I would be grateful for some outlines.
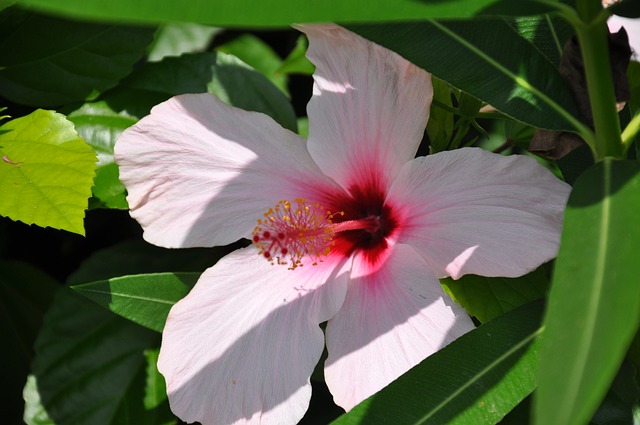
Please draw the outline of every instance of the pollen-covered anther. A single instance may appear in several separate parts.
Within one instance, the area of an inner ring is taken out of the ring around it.
[[[325,209],[318,203],[308,203],[304,198],[296,198],[293,203],[283,199],[263,214],[263,218],[259,219],[253,232],[252,241],[261,255],[274,264],[287,265],[289,269],[293,270],[304,265],[303,258],[307,258],[309,264],[316,265],[328,255],[333,244],[333,238],[334,234],[331,220],[335,215]]]

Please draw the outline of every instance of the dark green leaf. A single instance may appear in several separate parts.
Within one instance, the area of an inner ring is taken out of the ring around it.
[[[150,409],[155,408],[168,401],[166,390],[166,383],[163,376],[159,372],[157,368],[157,363],[159,355],[159,349],[151,349],[144,352],[147,364],[146,377],[147,377],[146,382],[144,402],[145,408]]]
[[[93,190],[94,201],[89,207],[101,207],[121,209],[127,209],[128,207],[125,197],[126,191],[119,179],[118,169],[113,158],[113,148],[116,140],[123,130],[137,122],[137,118],[131,116],[123,112],[118,113],[110,108],[106,102],[100,101],[85,104],[68,115],[68,119],[74,124],[77,132],[94,150],[98,155],[98,161]]]
[[[571,93],[554,65],[533,45],[521,36],[502,18],[494,18],[472,21],[433,21],[405,24],[365,25],[349,26],[352,30],[394,51],[440,78],[491,105],[506,115],[540,128],[575,131],[586,127],[578,119],[578,111]]]
[[[640,163],[605,159],[587,171],[577,180],[567,207],[560,250],[556,263],[545,321],[545,336],[542,343],[538,394],[535,407],[537,424],[561,423],[568,425],[585,423],[598,407],[610,384],[638,327],[640,319],[640,286],[637,281],[640,274],[637,245],[640,238],[640,227],[635,225],[640,207]]]
[[[160,27],[156,33],[153,44],[149,47],[148,61],[159,61],[168,56],[179,56],[185,53],[194,53],[204,51],[209,45],[215,33],[220,30],[214,27],[191,23],[169,23]]]
[[[154,420],[156,412],[146,410],[143,403],[145,361],[142,351],[157,344],[157,335],[97,307],[65,287],[58,292],[51,308],[46,314],[44,325],[35,344],[36,353],[32,368],[36,381],[41,403],[49,417],[57,424],[120,425],[157,424],[162,422]],[[38,412],[38,406],[29,406],[29,411]],[[26,417],[28,423],[38,423]]]
[[[449,293],[453,295],[454,299],[459,303],[471,314],[483,323],[501,315],[515,308],[545,296],[548,286],[548,281],[543,269],[539,268],[535,271],[519,278],[505,278],[497,277],[491,278],[473,275],[466,275],[456,281],[450,278],[440,280],[447,289]]]
[[[171,0],[110,0],[109,7],[105,7],[103,0],[22,0],[25,4],[53,12],[63,13],[73,16],[97,18],[107,20],[125,20],[141,22],[154,22],[183,21],[205,23],[223,26],[287,26],[295,23],[312,22],[357,22],[423,19],[427,17],[438,18],[470,17],[483,12],[492,6],[491,13],[539,14],[554,9],[553,4],[543,4],[533,1],[519,1],[523,5],[514,5],[514,1],[494,0],[458,0],[436,1],[390,0],[376,3],[374,8],[367,0],[325,0],[306,7],[296,0],[277,0],[267,1],[241,0],[190,0],[188,4],[181,3]]]
[[[10,121],[0,127],[0,154],[3,158],[0,162],[0,214],[25,223],[65,230],[84,235],[84,215],[93,182],[96,157],[94,152],[78,135],[69,121],[61,114],[50,111],[38,110],[30,114]]]
[[[2,384],[0,388],[0,397],[3,406],[0,410],[0,423],[5,424],[18,423],[22,415],[23,406],[19,391],[24,385],[28,374],[33,351],[32,347],[42,322],[42,317],[50,303],[54,292],[60,285],[51,277],[28,264],[16,261],[0,261],[0,339],[3,343],[3,360],[0,364],[0,374],[2,378]]]
[[[636,18],[640,17],[640,2],[633,0],[624,0],[611,6],[610,9],[614,14],[625,17],[632,18]]]
[[[128,276],[73,286],[74,290],[105,308],[121,316],[141,325],[161,333],[170,309],[175,303],[186,295],[199,278],[200,273],[159,273],[152,274]]]
[[[443,108],[452,108],[452,101],[451,90],[448,84],[438,78],[432,78],[433,88],[433,98],[436,102],[432,102],[429,119],[426,130],[429,137],[431,154],[447,150],[452,136],[454,127],[453,114],[448,110]]]
[[[542,308],[541,302],[535,302],[508,313],[491,321],[468,333],[425,360],[417,366],[334,422],[335,425],[358,424],[392,424],[396,425],[415,424],[481,425],[495,424],[535,389],[535,376],[540,317]]]
[[[244,34],[218,47],[217,50],[234,56],[266,76],[274,85],[288,95],[287,82],[286,74],[279,71],[282,61],[275,51],[267,44],[256,36],[249,34]]]
[[[508,20],[509,24],[524,38],[537,47],[544,56],[557,66],[559,66],[564,44],[574,33],[573,29],[567,21],[559,17],[547,15],[537,16],[518,17]]]
[[[153,28],[97,24],[66,20],[32,13],[14,7],[0,13],[0,94],[17,103],[43,107],[50,107],[84,100],[112,86],[130,72],[135,61],[142,57],[146,47],[152,40]]]
[[[118,87],[105,95],[104,99],[113,110],[126,112],[139,118],[148,114],[151,107],[175,95],[186,93],[210,92],[229,104],[247,110],[262,112],[272,117],[283,126],[295,131],[296,125],[295,113],[287,97],[264,76],[232,56],[221,53],[200,53],[167,58],[160,62],[147,64],[122,81]]]

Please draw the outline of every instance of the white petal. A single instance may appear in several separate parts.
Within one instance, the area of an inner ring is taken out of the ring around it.
[[[402,218],[402,229],[398,240],[411,245],[423,256],[438,277],[451,276],[456,279],[465,274],[513,277],[523,275],[556,256],[560,238],[563,215],[570,188],[531,158],[520,156],[501,156],[474,147],[418,158],[406,164],[388,195],[387,202],[397,207]]]
[[[413,249],[406,245],[395,245],[385,264],[373,274],[354,279],[350,282],[343,308],[328,322],[326,332],[328,355],[325,368],[325,379],[336,403],[348,410],[363,400],[381,389],[433,353],[474,327],[467,314],[444,293],[438,281]],[[359,267],[357,258],[354,263],[354,270]],[[362,266],[367,269],[366,261]]]
[[[204,273],[188,296],[173,306],[164,329],[158,367],[166,379],[171,410],[186,422],[200,421],[203,425],[220,424],[293,424],[300,420],[308,407],[311,391],[309,378],[323,350],[323,334],[318,324],[333,316],[344,300],[347,274],[343,269],[344,259],[331,258],[315,267],[309,266],[291,271],[283,266],[272,266],[251,247],[230,254]]]
[[[167,247],[188,247],[221,245],[229,243],[249,234],[263,213],[282,199],[292,200],[296,197],[310,197],[327,186],[337,187],[322,174],[307,152],[303,139],[280,126],[264,114],[244,111],[227,105],[210,94],[189,94],[175,97],[155,107],[151,113],[121,135],[115,147],[115,157],[120,169],[120,177],[128,191],[128,200],[132,216],[143,226],[145,239],[154,244]]]
[[[357,183],[361,187],[372,185],[384,191],[404,163],[414,157],[423,134],[429,114],[429,107],[432,97],[431,75],[398,55],[347,30],[335,25],[310,25],[299,27],[309,36],[309,46],[307,55],[316,67],[314,93],[308,106],[309,124],[309,151],[322,170],[342,185],[347,190]]]

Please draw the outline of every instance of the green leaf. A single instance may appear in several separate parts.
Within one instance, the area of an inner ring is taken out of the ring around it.
[[[417,23],[373,25],[354,25],[349,28],[369,39],[394,51],[441,79],[489,104],[512,118],[541,128],[574,131],[586,128],[578,119],[579,114],[571,92],[555,67],[535,46],[521,36],[502,18],[493,18],[473,21],[432,21]]]
[[[150,409],[156,408],[167,401],[166,383],[163,377],[159,372],[157,368],[157,364],[159,355],[159,349],[151,349],[144,352],[147,365],[146,374],[146,381],[144,402],[145,408]]]
[[[23,419],[27,425],[56,425],[55,423],[48,414],[42,403],[35,376],[29,375],[23,391],[23,396],[25,404]]]
[[[547,15],[535,16],[518,17],[507,20],[510,25],[524,38],[534,45],[547,58],[557,67],[560,63],[564,45],[566,42],[574,33],[572,26],[565,20],[559,17]]]
[[[391,424],[398,425],[413,424],[483,425],[495,424],[535,389],[535,376],[540,318],[542,307],[542,302],[534,302],[497,318],[468,333],[428,358],[379,392],[363,402],[334,422],[333,425],[362,424]]]
[[[266,76],[275,86],[288,95],[287,82],[287,78],[286,74],[281,73],[279,69],[281,67],[282,61],[275,51],[271,47],[256,36],[249,34],[244,34],[218,47],[217,50],[234,56]]]
[[[0,364],[0,374],[2,378],[2,384],[0,388],[0,397],[3,406],[0,410],[0,423],[6,424],[17,423],[22,416],[23,402],[20,393],[30,369],[30,364],[33,353],[32,347],[41,324],[43,315],[50,303],[54,292],[60,286],[57,282],[46,274],[26,263],[15,261],[0,261],[0,339],[3,344],[3,360]]]
[[[169,23],[162,26],[157,30],[153,44],[149,47],[148,60],[155,62],[159,61],[166,57],[173,56],[179,56],[185,53],[194,53],[204,51],[209,45],[213,37],[220,29],[209,26],[191,23]]]
[[[159,273],[152,274],[128,276],[73,286],[74,290],[93,301],[119,315],[141,325],[161,333],[170,309],[177,301],[184,297],[195,284],[201,273]]]
[[[48,226],[84,235],[83,217],[92,188],[96,157],[94,152],[76,133],[72,124],[62,115],[51,111],[37,110],[29,115],[8,122],[0,127],[0,153],[2,157],[0,164],[0,213],[12,219],[44,227]]]
[[[36,354],[31,370],[35,377],[41,404],[50,418],[57,424],[100,425],[106,424],[121,425],[156,424],[164,422],[156,420],[156,412],[146,410],[143,404],[146,366],[143,351],[157,345],[157,334],[137,326],[94,305],[65,287],[58,292],[50,309],[46,315],[44,325],[36,341],[35,348]],[[26,407],[28,412],[39,412],[41,408],[30,404]],[[26,418],[28,425],[37,421]]]
[[[126,112],[139,118],[148,114],[151,107],[175,95],[186,93],[210,92],[229,104],[246,110],[262,112],[272,117],[284,127],[296,131],[296,119],[294,110],[286,96],[271,83],[266,77],[252,69],[235,57],[218,52],[183,55],[177,58],[167,58],[160,62],[147,64],[122,81],[118,87],[105,95],[104,99],[113,110]]]
[[[38,405],[31,388],[25,388],[26,412],[33,413],[28,425],[38,423],[34,416],[45,410],[57,424],[95,425],[111,424],[116,425],[165,424],[169,414],[166,405],[156,393],[156,404],[149,401],[150,381],[158,378],[148,374],[150,357],[146,352],[157,348],[159,341],[158,335],[118,316],[87,300],[68,288],[64,288],[59,292],[54,304],[47,314],[45,325],[38,338],[33,372],[37,379],[42,405]],[[167,269],[201,271],[216,261],[224,252],[222,248],[172,250],[159,248],[136,240],[121,243],[97,252],[83,262],[79,269],[69,277],[68,283],[74,284],[105,279],[124,274],[159,272]],[[54,395],[59,392],[59,398]]]
[[[634,225],[640,205],[640,163],[605,159],[588,170],[577,180],[566,210],[562,238],[544,323],[546,329],[541,348],[541,361],[538,379],[539,385],[535,406],[536,424],[560,423],[568,425],[585,423],[595,411],[606,392],[638,327],[640,319],[640,292],[637,242],[640,238],[640,227]]]
[[[435,153],[447,150],[453,134],[454,124],[453,113],[443,108],[452,108],[452,93],[447,83],[435,77],[432,78],[433,88],[433,98],[436,102],[432,102],[429,118],[426,130],[429,137],[430,145],[430,153]]]
[[[306,58],[306,52],[308,45],[306,37],[301,35],[297,40],[294,48],[283,61],[277,71],[277,72],[285,74],[293,74],[312,75],[315,70],[315,66]]]
[[[127,209],[128,205],[125,198],[126,192],[124,186],[119,180],[118,168],[113,159],[113,150],[116,140],[125,129],[137,122],[137,118],[130,115],[125,112],[116,112],[104,101],[86,103],[71,113],[67,117],[75,126],[77,132],[94,150],[98,156],[98,162],[94,182],[93,193],[94,199],[89,207],[101,207],[121,209]]]
[[[472,315],[483,323],[501,315],[519,306],[544,297],[548,288],[548,281],[543,269],[539,268],[533,272],[519,278],[509,278],[497,277],[491,278],[473,275],[466,275],[456,281],[450,278],[441,279],[441,282],[452,296],[459,303]]]
[[[42,107],[52,107],[86,99],[112,86],[131,71],[133,64],[143,56],[146,47],[152,40],[153,28],[98,24],[74,21],[35,14],[15,7],[4,11],[0,15],[0,91],[4,97],[18,103]]]
[[[464,18],[473,16],[490,8],[492,13],[538,14],[554,9],[553,4],[543,4],[532,1],[520,1],[518,5],[513,5],[514,1],[492,0],[458,0],[436,1],[392,0],[376,3],[374,8],[367,0],[325,0],[310,7],[303,7],[298,0],[276,0],[266,1],[244,0],[190,0],[188,5],[170,0],[138,0],[134,2],[126,0],[111,0],[106,8],[102,0],[23,0],[24,4],[47,11],[67,14],[71,16],[109,20],[124,20],[140,22],[154,22],[183,21],[205,23],[223,26],[237,26],[280,27],[302,22],[356,22],[423,19],[427,17],[438,18]]]

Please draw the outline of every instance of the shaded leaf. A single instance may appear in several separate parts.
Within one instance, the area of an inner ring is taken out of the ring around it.
[[[126,276],[112,279],[73,286],[74,290],[105,308],[117,314],[134,322],[157,332],[162,332],[167,317],[170,309],[177,301],[184,297],[195,284],[201,273],[159,273],[140,275]]]
[[[472,315],[482,322],[488,321],[524,304],[544,297],[548,288],[548,281],[543,269],[539,268],[533,272],[518,278],[511,278],[495,277],[491,278],[473,275],[466,275],[457,280],[449,278],[441,279],[441,283],[447,288],[449,293],[453,295],[454,299],[459,303]]]
[[[152,40],[154,28],[101,24],[73,21],[32,13],[16,7],[3,11],[0,17],[0,94],[17,103],[43,107],[51,107],[87,99],[112,86],[131,71],[133,63],[143,56],[145,48]]]
[[[315,66],[310,62],[306,56],[306,52],[308,45],[306,37],[301,35],[297,40],[294,48],[283,61],[277,71],[277,72],[285,74],[293,74],[312,75],[315,70]]]
[[[0,364],[0,374],[2,378],[2,386],[0,386],[0,397],[3,406],[0,410],[0,423],[5,424],[18,423],[22,416],[23,402],[20,396],[20,390],[24,385],[30,368],[30,364],[33,353],[32,347],[39,329],[42,323],[42,317],[50,303],[54,292],[60,285],[48,275],[26,263],[15,261],[0,261],[0,339],[3,344],[3,360]]]
[[[524,38],[534,45],[549,61],[558,66],[560,63],[563,47],[568,39],[575,33],[572,27],[566,20],[559,17],[548,15],[540,16],[524,16],[508,19],[507,22]]]
[[[640,239],[640,227],[632,225],[637,219],[637,212],[640,208],[640,163],[605,159],[579,177],[568,202],[559,254],[555,264],[554,276],[545,321],[545,335],[541,348],[541,361],[538,379],[539,385],[535,406],[536,424],[561,423],[569,425],[585,423],[598,407],[610,384],[638,327],[640,319],[640,287],[637,281],[640,271],[635,243]]]
[[[29,115],[8,122],[0,127],[0,153],[2,157],[0,164],[0,214],[25,223],[65,230],[84,235],[83,217],[92,188],[96,157],[94,152],[76,133],[72,124],[62,115],[51,111],[37,110]]]
[[[388,423],[396,425],[419,424],[487,425],[496,423],[535,389],[535,378],[540,317],[542,308],[541,302],[534,302],[497,318],[468,333],[428,358],[379,392],[363,402],[334,422],[335,425]]]
[[[244,34],[216,48],[218,51],[229,54],[234,56],[266,76],[275,86],[288,95],[287,82],[287,78],[285,74],[280,71],[282,60],[270,46],[254,35],[248,34]]]
[[[155,412],[145,410],[143,402],[145,361],[142,351],[157,344],[157,334],[132,324],[89,302],[65,287],[58,292],[51,308],[46,314],[44,325],[36,341],[35,347],[36,355],[31,369],[36,381],[41,404],[48,415],[55,423],[62,424],[74,423],[91,425],[114,424],[156,424]],[[38,401],[32,396],[26,400],[28,411],[37,413],[42,409],[29,403]],[[35,420],[27,419],[27,423],[39,423]]]
[[[447,150],[453,133],[454,123],[453,114],[443,107],[451,108],[452,104],[451,91],[448,84],[438,78],[432,78],[433,88],[433,98],[436,102],[432,102],[426,130],[429,137],[430,145],[429,144],[431,154]]]
[[[116,140],[125,129],[137,122],[138,119],[123,112],[115,112],[104,100],[85,104],[68,115],[67,119],[74,124],[77,132],[94,150],[98,156],[98,162],[92,191],[95,198],[89,207],[101,207],[121,209],[127,209],[128,205],[125,198],[126,192],[123,185],[119,180],[118,169],[113,158],[113,149]]]
[[[139,0],[132,2],[125,0],[111,0],[108,9],[101,0],[22,0],[25,4],[48,11],[68,14],[72,16],[97,18],[105,20],[125,20],[137,22],[154,22],[183,21],[205,23],[223,26],[254,26],[265,27],[288,26],[295,23],[312,22],[358,22],[400,20],[419,20],[427,17],[440,18],[470,17],[483,12],[491,7],[490,13],[499,14],[538,14],[555,9],[554,5],[522,0],[518,2],[499,0],[457,0],[435,1],[393,0],[377,3],[374,8],[367,0],[352,0],[347,2],[340,0],[326,0],[311,7],[301,7],[298,0],[277,0],[256,2],[252,0],[191,0],[187,6],[171,0]]]
[[[209,26],[192,23],[168,23],[163,25],[157,30],[153,44],[149,47],[148,60],[154,62],[159,61],[166,57],[173,56],[179,56],[185,53],[194,53],[204,51],[209,45],[213,37],[219,29]]]
[[[166,391],[166,384],[163,376],[159,372],[157,368],[157,363],[159,355],[159,348],[151,349],[145,351],[145,356],[147,365],[146,374],[146,381],[144,403],[146,409],[152,409],[157,407],[164,403],[166,403],[168,399]]]
[[[403,24],[354,25],[349,28],[369,39],[399,53],[404,57],[454,86],[478,98],[515,119],[542,128],[574,131],[585,127],[578,119],[578,110],[570,92],[555,66],[533,45],[521,36],[502,18],[493,18],[473,21],[433,21]]]
[[[118,87],[105,95],[104,99],[114,111],[124,111],[133,116],[140,118],[148,114],[151,107],[175,95],[186,93],[195,93],[210,92],[229,104],[246,110],[262,112],[272,117],[284,127],[296,131],[296,118],[293,109],[286,96],[271,83],[266,77],[252,69],[235,57],[217,52],[182,55],[176,58],[167,58],[160,62],[147,64],[122,81]]]

